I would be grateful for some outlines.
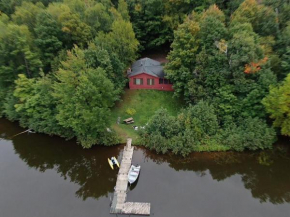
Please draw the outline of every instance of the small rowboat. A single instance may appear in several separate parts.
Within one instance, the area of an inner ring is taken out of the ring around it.
[[[141,167],[140,165],[135,165],[137,166],[131,165],[128,175],[128,182],[131,184],[133,184],[137,179],[140,173]]]
[[[112,169],[113,171],[114,169],[114,164],[111,159],[108,158],[108,162],[110,166]],[[119,163],[115,157],[113,157],[115,164],[116,165],[119,167]]]

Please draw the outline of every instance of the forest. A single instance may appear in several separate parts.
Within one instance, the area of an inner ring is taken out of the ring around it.
[[[140,144],[164,154],[168,151],[185,156],[193,151],[236,151],[266,149],[272,147],[278,135],[290,136],[290,0],[186,0],[62,0],[0,0],[0,115],[12,121],[18,121],[22,127],[27,127],[41,133],[60,136],[68,139],[75,138],[85,149],[97,144],[112,145],[120,143],[119,135],[113,130],[108,130],[108,124],[112,109],[119,100],[127,84],[126,69],[145,51],[169,50],[165,67],[166,76],[173,82],[174,97],[182,99],[186,104],[177,116],[171,116],[166,109],[160,108],[148,122],[147,127],[139,132]]]

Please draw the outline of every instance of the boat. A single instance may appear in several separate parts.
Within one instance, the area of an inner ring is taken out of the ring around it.
[[[113,157],[115,162],[119,169],[120,166],[118,160],[114,157]]]
[[[110,166],[112,169],[113,171],[114,169],[114,165],[111,159],[109,158],[108,157],[108,162]],[[115,162],[115,165],[119,166],[118,167],[119,169],[120,166],[118,161],[114,156],[113,158]]]
[[[137,180],[140,173],[141,167],[140,165],[135,165],[137,166],[131,165],[128,175],[128,181],[130,184],[130,185],[134,183]]]
[[[110,166],[112,169],[113,171],[114,169],[114,167],[112,162],[108,157],[108,162]]]

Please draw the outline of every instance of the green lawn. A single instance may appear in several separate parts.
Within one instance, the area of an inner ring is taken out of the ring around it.
[[[121,101],[116,104],[112,110],[111,123],[112,128],[115,130],[122,139],[122,142],[125,142],[127,137],[132,137],[135,145],[138,140],[138,136],[137,131],[134,130],[132,126],[144,126],[155,112],[157,110],[163,107],[167,109],[171,115],[176,115],[183,105],[183,101],[173,98],[173,92],[160,91],[154,90],[132,90],[126,89]],[[130,117],[133,117],[135,122],[134,124],[127,125],[123,124],[123,120]],[[127,108],[131,108],[136,110],[136,113],[132,116],[126,113]],[[121,121],[119,125],[116,123],[119,116],[121,117]]]

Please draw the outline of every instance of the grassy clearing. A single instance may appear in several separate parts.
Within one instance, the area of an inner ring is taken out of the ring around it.
[[[127,137],[131,137],[135,141],[134,144],[138,143],[138,136],[137,131],[134,130],[132,126],[144,126],[155,112],[157,110],[163,107],[167,109],[171,115],[176,115],[183,106],[183,102],[173,97],[173,92],[160,91],[154,90],[132,90],[126,89],[121,101],[117,103],[115,107],[112,109],[111,124],[112,128],[118,133],[124,143]],[[130,117],[133,117],[135,122],[134,124],[127,125],[123,124],[123,120]],[[131,109],[136,109],[136,114],[132,115],[127,114],[126,110],[130,108]],[[119,116],[121,117],[121,121],[119,125],[116,123]]]

